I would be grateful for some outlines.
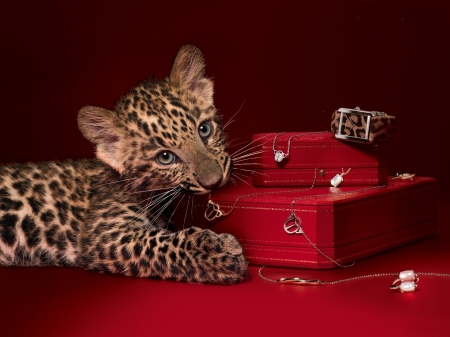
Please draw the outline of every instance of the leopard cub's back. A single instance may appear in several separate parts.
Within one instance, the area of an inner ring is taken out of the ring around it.
[[[84,223],[86,211],[89,206],[89,194],[91,182],[104,168],[95,161],[77,161],[18,164],[0,167],[0,265],[73,265],[78,255],[79,249],[79,234]]]

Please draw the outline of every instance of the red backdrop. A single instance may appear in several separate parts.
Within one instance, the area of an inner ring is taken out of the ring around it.
[[[409,172],[438,178],[443,193],[449,188],[448,141],[447,130],[450,124],[446,94],[450,87],[450,11],[446,1],[415,0],[253,1],[150,1],[87,1],[28,0],[3,2],[0,7],[0,163],[93,157],[93,148],[77,129],[77,113],[85,104],[113,108],[115,101],[133,85],[150,76],[165,77],[181,44],[194,44],[204,52],[209,77],[213,77],[216,85],[216,105],[228,120],[243,106],[235,121],[227,128],[231,138],[249,138],[253,133],[266,132],[328,130],[332,111],[341,107],[383,111],[397,117],[398,132],[390,143],[390,173]],[[0,320],[4,336],[61,335],[146,335],[147,323],[151,331],[172,329],[174,333],[196,324],[216,334],[273,335],[286,328],[293,334],[335,335],[339,332],[348,335],[400,335],[408,322],[408,336],[447,335],[448,280],[423,279],[424,290],[415,297],[403,297],[378,284],[368,291],[364,284],[349,283],[340,288],[283,288],[260,280],[252,266],[252,281],[233,287],[198,286],[178,283],[103,276],[76,269],[1,268]],[[325,280],[394,269],[410,263],[424,271],[447,271],[448,229],[445,236],[356,264],[355,269],[324,272]],[[315,276],[309,273],[279,271],[280,276]],[[441,226],[449,220],[447,203],[441,209]]]
[[[411,172],[438,178],[442,186],[446,185],[448,170],[444,163],[449,121],[446,93],[449,87],[449,11],[444,2],[422,1],[281,1],[136,1],[126,4],[119,1],[29,1],[3,4],[0,26],[2,50],[1,57],[0,163],[88,157],[93,155],[93,148],[81,135],[76,126],[77,110],[88,104],[112,108],[116,99],[136,83],[151,76],[167,76],[178,48],[184,44],[194,44],[203,51],[207,66],[207,74],[214,78],[216,86],[216,105],[228,119],[243,106],[235,121],[228,129],[231,138],[246,137],[258,132],[329,130],[331,111],[343,107],[383,111],[397,117],[398,127],[395,139],[391,141],[390,172]]]

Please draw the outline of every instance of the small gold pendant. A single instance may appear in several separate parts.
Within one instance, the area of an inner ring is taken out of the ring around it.
[[[284,229],[287,234],[302,234],[304,233],[301,227],[301,223],[300,219],[297,218],[293,212],[292,212],[284,224]]]
[[[204,215],[206,220],[211,221],[217,218],[219,218],[223,216],[225,214],[220,210],[220,206],[209,200],[207,206],[206,210]]]

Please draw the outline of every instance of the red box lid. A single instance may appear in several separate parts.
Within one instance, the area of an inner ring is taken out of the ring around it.
[[[256,158],[254,167],[260,169],[283,168],[287,169],[302,168],[344,168],[344,169],[360,167],[387,167],[387,142],[379,142],[372,144],[363,144],[352,142],[348,142],[337,140],[332,132],[310,133],[312,132],[288,132],[277,137],[274,145],[274,138],[281,133],[261,133],[253,135],[252,140],[255,151],[262,150],[262,154]],[[280,163],[277,163],[274,158],[274,148],[287,154],[289,138],[290,140],[289,156]]]

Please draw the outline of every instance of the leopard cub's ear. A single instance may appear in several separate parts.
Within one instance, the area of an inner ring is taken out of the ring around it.
[[[210,104],[213,104],[213,95],[214,91],[213,86],[213,82],[209,79],[205,77],[205,66],[203,57],[201,51],[197,48],[191,45],[186,45],[181,47],[175,59],[169,78],[171,83],[187,88],[193,92],[196,96]]]
[[[124,168],[121,159],[121,148],[124,144],[123,133],[120,127],[116,113],[112,111],[98,107],[88,106],[81,109],[78,115],[78,125],[80,130],[86,138],[96,145],[96,153],[97,157],[121,173],[123,172]]]

